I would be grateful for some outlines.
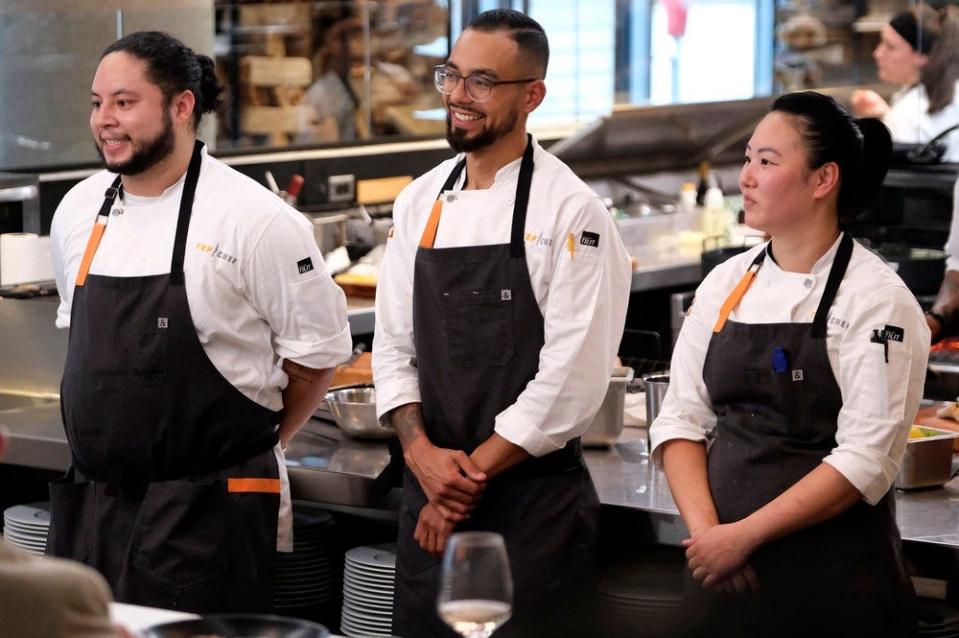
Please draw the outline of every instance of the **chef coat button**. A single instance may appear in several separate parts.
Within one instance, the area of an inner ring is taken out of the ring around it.
[[[812,279],[806,278],[803,282],[803,286],[808,289],[812,288],[813,283]]]
[[[447,195],[447,202],[450,203],[454,202],[456,200],[456,196],[454,194],[451,194]]]

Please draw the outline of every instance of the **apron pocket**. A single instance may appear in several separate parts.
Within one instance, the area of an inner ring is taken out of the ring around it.
[[[155,326],[140,326],[130,329],[125,334],[101,335],[107,339],[99,343],[112,345],[108,348],[104,347],[92,348],[90,352],[90,366],[93,372],[103,375],[113,375],[126,377],[139,385],[148,386],[160,384],[166,380],[168,344],[167,328]]]
[[[505,365],[513,356],[513,312],[511,291],[507,289],[443,292],[446,303],[446,327],[449,357],[453,365],[464,368]]]
[[[144,497],[133,535],[134,567],[171,587],[183,588],[220,577],[229,568],[230,500],[223,481],[201,482],[178,480],[151,483]]]

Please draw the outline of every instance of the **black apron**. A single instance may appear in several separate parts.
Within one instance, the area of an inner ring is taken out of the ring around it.
[[[193,201],[202,162],[202,143],[197,141],[183,187],[170,274],[135,277],[115,277],[87,274],[116,197],[123,194],[119,176],[108,189],[79,271],[73,298],[69,344],[61,391],[62,416],[72,455],[72,468],[65,478],[51,484],[52,524],[47,549],[50,554],[75,559],[96,568],[107,578],[117,601],[200,613],[268,611],[272,608],[272,574],[279,504],[279,470],[273,450],[279,414],[253,402],[231,385],[210,362],[195,332],[185,287],[183,265]]]
[[[544,342],[544,321],[533,292],[525,255],[524,228],[533,169],[533,146],[530,139],[522,159],[512,218],[510,244],[432,249],[442,200],[458,197],[452,190],[466,163],[458,163],[442,189],[416,255],[413,286],[414,336],[419,384],[427,434],[434,445],[471,452],[493,434],[495,416],[513,404],[537,371]],[[581,455],[578,437],[559,450],[542,457],[530,457],[490,481],[477,507],[455,531],[482,530],[498,532],[505,537],[514,585],[513,617],[496,633],[497,637],[547,635],[555,636],[576,635],[575,623],[582,620],[587,599],[594,589],[599,502]],[[436,606],[440,574],[439,560],[424,552],[413,538],[419,512],[428,501],[413,474],[406,469],[400,521],[393,632],[405,638],[458,636],[437,617]]]
[[[717,419],[708,456],[709,485],[721,524],[743,519],[776,498],[818,466],[836,445],[837,417],[844,401],[827,355],[826,332],[828,314],[849,263],[854,243],[847,232],[840,243],[813,323],[748,324],[725,320],[765,259],[766,250],[758,255],[744,278],[725,305],[707,350],[703,376]],[[890,490],[875,507],[861,501],[838,516],[761,547],[749,559],[761,582],[761,594],[737,596],[707,592],[687,574],[694,629],[693,636],[907,636],[915,625],[914,594],[902,562],[901,543],[895,519],[894,496]]]

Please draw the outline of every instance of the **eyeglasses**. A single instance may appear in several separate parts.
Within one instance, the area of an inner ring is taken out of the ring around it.
[[[518,84],[537,81],[538,78],[534,78],[510,80],[493,80],[483,75],[473,74],[464,76],[445,65],[436,65],[434,69],[434,80],[437,90],[444,95],[452,94],[456,88],[460,80],[464,81],[465,91],[470,98],[477,102],[483,102],[489,98],[494,87],[498,85]]]

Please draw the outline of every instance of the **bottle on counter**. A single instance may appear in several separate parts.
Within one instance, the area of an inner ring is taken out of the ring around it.
[[[736,222],[733,213],[727,209],[722,191],[717,187],[709,187],[704,198],[703,221],[703,231],[706,238],[717,237],[728,239],[729,229]]]
[[[697,205],[697,185],[691,182],[686,182],[681,185],[676,211],[679,212],[692,212]]]
[[[719,188],[720,185],[716,176],[712,171],[710,162],[704,161],[699,164],[699,180],[696,189],[696,205],[701,206],[705,206],[705,198],[707,193],[710,188]]]

